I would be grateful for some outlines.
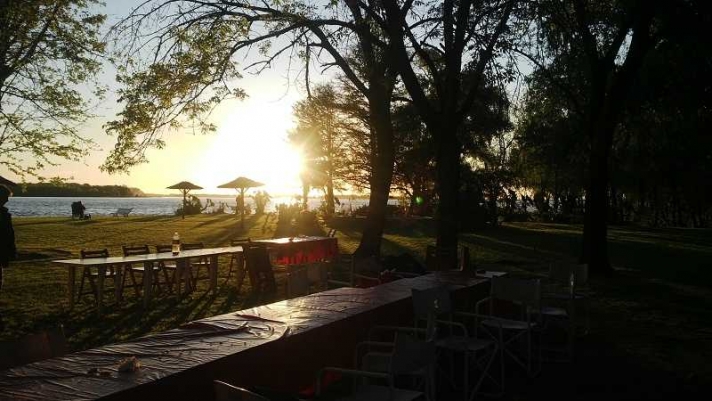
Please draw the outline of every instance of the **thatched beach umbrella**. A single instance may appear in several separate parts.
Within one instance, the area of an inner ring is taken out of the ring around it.
[[[167,187],[167,189],[177,189],[181,191],[183,195],[183,199],[182,218],[185,218],[186,201],[187,193],[191,190],[196,189],[203,189],[203,188],[192,183],[187,181],[183,181],[178,183],[171,186]]]
[[[244,227],[244,196],[246,189],[257,187],[265,185],[264,184],[245,177],[240,176],[236,179],[227,183],[218,186],[218,188],[233,188],[237,189],[240,193],[239,198],[239,205],[241,217],[241,227],[245,228]]]

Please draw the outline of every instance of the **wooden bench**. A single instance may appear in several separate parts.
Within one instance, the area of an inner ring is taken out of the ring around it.
[[[112,213],[111,212],[111,216],[119,216],[128,217],[129,214],[132,210],[132,208],[118,208],[116,212]]]

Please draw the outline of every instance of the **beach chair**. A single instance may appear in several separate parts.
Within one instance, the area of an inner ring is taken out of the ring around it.
[[[111,216],[117,217],[119,216],[128,217],[129,213],[131,212],[133,208],[118,208],[116,212],[111,213]]]

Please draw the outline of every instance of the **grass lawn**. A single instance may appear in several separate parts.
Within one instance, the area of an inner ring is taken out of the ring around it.
[[[712,284],[712,230],[617,227],[609,231],[610,258],[618,273],[612,279],[593,279],[590,285],[595,295],[591,308],[591,332],[582,339],[574,365],[559,364],[547,368],[536,380],[524,380],[507,396],[515,399],[537,398],[531,394],[545,394],[553,388],[580,399],[582,390],[592,398],[664,398],[669,395],[695,394],[712,383]],[[168,329],[187,321],[253,306],[245,298],[245,289],[238,295],[233,286],[221,285],[217,295],[206,295],[207,281],[193,294],[183,297],[157,297],[146,311],[131,290],[127,290],[125,302],[118,308],[109,303],[103,316],[97,316],[89,302],[80,302],[70,312],[66,294],[66,268],[50,264],[50,260],[77,257],[80,249],[108,248],[112,254],[120,255],[121,245],[169,243],[173,232],[179,232],[184,242],[203,242],[207,246],[226,245],[231,238],[249,236],[253,238],[271,237],[276,229],[275,217],[249,217],[243,231],[234,216],[201,215],[186,217],[101,217],[85,221],[76,221],[64,218],[14,218],[20,258],[7,270],[0,303],[6,326],[0,341],[63,324],[73,350],[80,350]],[[579,250],[581,226],[534,223],[518,223],[461,235],[461,242],[471,247],[473,260],[478,266],[524,276],[545,275],[550,261],[575,260]],[[384,235],[383,251],[387,254],[409,253],[423,260],[425,244],[434,243],[432,226],[425,220],[405,227],[388,229]],[[352,251],[358,243],[360,232],[342,228],[337,235],[343,252]]]

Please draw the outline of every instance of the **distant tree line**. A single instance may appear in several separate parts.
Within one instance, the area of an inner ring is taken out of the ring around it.
[[[117,185],[95,185],[72,183],[50,182],[44,183],[30,183],[22,184],[21,188],[14,193],[15,196],[32,197],[133,197],[144,196],[144,194],[140,189]]]

